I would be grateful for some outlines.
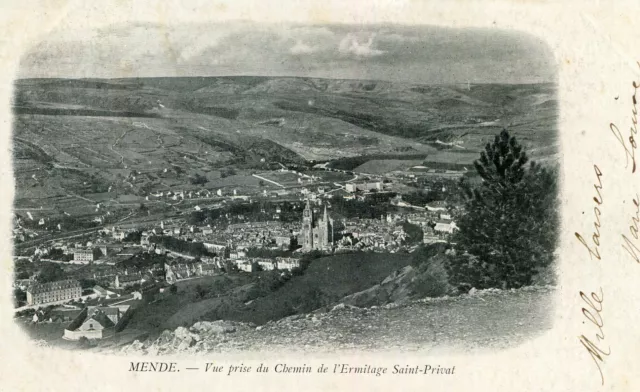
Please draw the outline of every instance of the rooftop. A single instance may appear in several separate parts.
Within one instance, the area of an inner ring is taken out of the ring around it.
[[[46,283],[37,283],[28,288],[27,291],[33,294],[48,292],[56,290],[76,288],[82,288],[78,280],[65,280]]]

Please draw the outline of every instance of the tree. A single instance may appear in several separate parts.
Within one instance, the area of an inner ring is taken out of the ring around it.
[[[14,291],[14,296],[15,302],[19,305],[26,303],[27,299],[27,297],[26,292],[25,292],[19,288],[15,288]]]
[[[130,242],[139,243],[141,239],[142,233],[141,231],[134,231],[127,233],[127,234],[123,240],[123,242]]]
[[[413,245],[422,243],[424,235],[423,230],[418,225],[412,224],[406,221],[401,224],[403,230],[407,235],[405,240],[406,244]]]
[[[61,266],[55,263],[47,262],[41,269],[38,276],[38,281],[42,283],[52,282],[54,281],[63,280],[65,277],[65,273]]]
[[[49,254],[49,258],[53,260],[59,260],[63,258],[64,254],[63,250],[58,248],[54,248],[50,250]]]
[[[95,279],[87,278],[80,278],[79,281],[81,285],[82,289],[88,289],[93,287],[96,286],[97,283]]]
[[[448,265],[448,272],[453,283],[462,289],[495,287],[502,288],[517,288],[531,284],[534,275],[551,264],[553,260],[558,228],[557,173],[532,162],[527,168],[528,158],[522,146],[504,129],[492,143],[487,144],[479,159],[473,163],[483,183],[473,189],[467,187],[466,213],[458,221],[459,230],[454,237],[459,252]]]
[[[200,174],[196,173],[190,180],[192,184],[197,185],[203,185],[207,183],[208,181],[208,179],[204,176]]]
[[[264,269],[259,263],[255,262],[253,262],[252,265],[252,272],[257,272],[264,271]]]
[[[194,287],[196,299],[200,300],[203,299],[209,294],[210,290],[210,289],[199,284]]]
[[[236,174],[236,170],[232,167],[228,167],[220,169],[220,174],[221,178],[225,178]]]

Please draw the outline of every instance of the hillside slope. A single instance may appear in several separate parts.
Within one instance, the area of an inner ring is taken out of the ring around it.
[[[242,146],[242,135],[253,135],[279,144],[308,159],[322,159],[379,152],[390,152],[397,148],[411,146],[415,151],[434,152],[425,145],[437,141],[459,141],[466,149],[477,150],[503,127],[508,127],[533,148],[552,146],[555,140],[557,111],[555,86],[549,84],[529,85],[473,85],[468,87],[435,85],[427,86],[375,81],[336,80],[275,77],[197,77],[193,78],[158,78],[102,80],[21,80],[16,83],[15,111],[20,114],[44,115],[48,113],[65,116],[71,127],[76,117],[92,116],[94,122],[104,122],[102,117],[129,118],[154,118],[153,124],[186,137],[196,136],[201,126],[223,140]],[[124,126],[128,122],[116,121]]]
[[[42,205],[38,199],[33,203],[26,199],[55,195],[65,197],[106,191],[113,184],[121,185],[120,193],[146,193],[140,188],[121,181],[132,171],[142,172],[146,182],[186,185],[188,176],[205,173],[212,179],[219,178],[218,169],[233,167],[248,170],[271,164],[324,160],[358,156],[409,155],[435,162],[471,163],[486,143],[505,127],[518,137],[535,159],[549,159],[557,155],[557,100],[555,86],[550,84],[516,85],[415,85],[391,82],[280,77],[194,77],[190,78],[147,78],[100,80],[32,79],[18,80],[15,85],[13,141],[18,204],[25,198],[25,205]],[[180,178],[156,180],[164,170],[174,172]]]
[[[515,346],[550,329],[552,325],[553,299],[554,289],[550,287],[529,287],[524,289],[508,291],[490,290],[452,298],[427,299],[415,301],[402,305],[391,304],[383,307],[360,308],[338,305],[330,311],[293,316],[257,327],[253,324],[224,321],[199,322],[189,328],[180,327],[173,331],[166,330],[159,338],[143,342],[137,341],[120,349],[127,355],[136,354],[161,355],[184,353],[188,355],[244,351],[255,352],[336,352],[348,350],[369,351],[382,351],[393,350],[427,352],[433,353],[442,350],[466,352],[490,349],[503,349]]]

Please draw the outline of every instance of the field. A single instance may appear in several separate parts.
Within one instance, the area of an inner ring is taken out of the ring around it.
[[[311,171],[306,173],[306,174],[318,177],[320,182],[342,182],[350,180],[354,178],[354,176],[340,172],[336,172],[319,170]]]
[[[352,170],[355,172],[361,173],[376,174],[383,174],[388,173],[394,171],[403,171],[408,170],[411,166],[421,165],[423,161],[421,160],[370,160]]]
[[[276,77],[208,77],[204,78],[155,78],[100,80],[29,79],[16,81],[13,132],[17,207],[30,209],[51,208],[75,215],[91,215],[96,203],[104,203],[110,208],[130,208],[141,202],[149,192],[174,188],[189,189],[227,187],[237,187],[239,191],[260,191],[260,180],[250,175],[257,172],[284,186],[294,186],[298,180],[293,174],[276,172],[283,164],[303,165],[338,160],[344,170],[382,173],[424,160],[470,164],[485,145],[504,127],[515,134],[536,159],[548,161],[557,157],[557,106],[555,85],[547,84],[517,85],[472,85],[466,89],[459,86],[405,84],[388,82]],[[318,171],[324,182],[347,181],[343,174]],[[196,176],[204,176],[208,183],[195,185]],[[279,187],[267,182],[266,188]]]
[[[287,187],[295,186],[299,185],[298,180],[300,178],[297,174],[290,172],[270,171],[272,172],[264,172],[256,173],[260,176],[270,180]]]

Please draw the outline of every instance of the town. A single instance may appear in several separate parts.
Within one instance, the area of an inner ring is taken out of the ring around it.
[[[66,229],[53,217],[36,218],[38,210],[15,214],[16,269],[14,285],[16,312],[28,322],[66,324],[61,338],[71,341],[105,339],[124,333],[133,310],[176,292],[176,284],[210,276],[277,271],[281,274],[301,274],[305,266],[305,254],[329,255],[354,252],[387,253],[411,253],[419,244],[447,243],[456,229],[455,217],[463,213],[458,183],[467,171],[430,169],[422,165],[384,175],[368,175],[329,168],[326,164],[318,164],[306,173],[281,167],[276,173],[298,177],[285,186],[269,178],[277,178],[269,173],[253,174],[260,179],[260,187],[239,189],[227,187],[154,191],[145,196],[145,201],[177,202],[154,212],[142,205],[129,213],[134,219],[104,224],[112,213],[106,204],[97,204],[91,220],[90,230]],[[271,191],[265,188],[264,181],[277,188]],[[333,175],[333,181],[328,182],[326,174]],[[343,181],[334,180],[336,172]]]

